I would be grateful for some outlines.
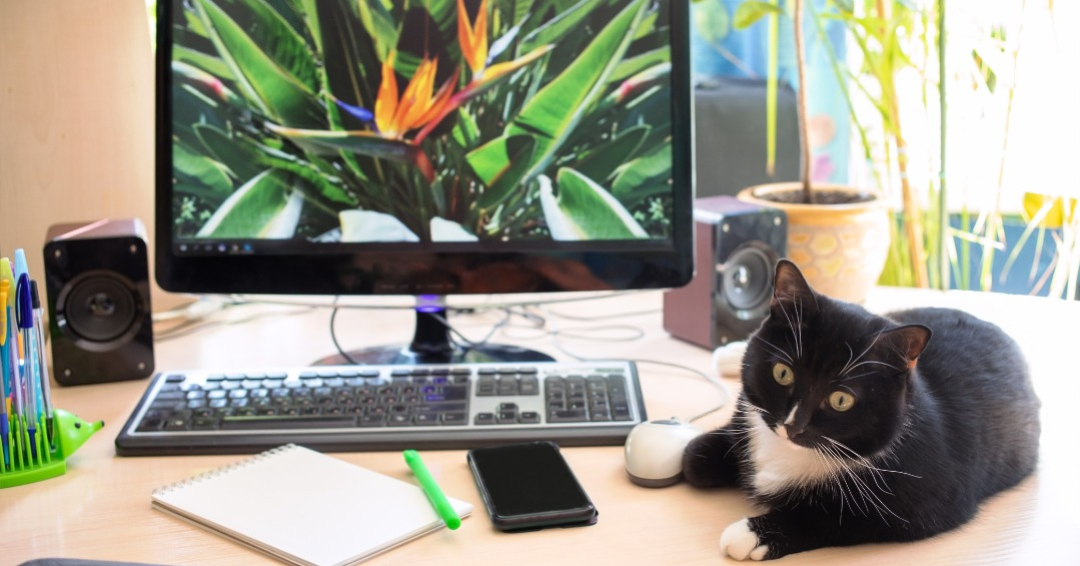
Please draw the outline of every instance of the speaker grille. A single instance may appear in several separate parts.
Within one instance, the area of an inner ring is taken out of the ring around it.
[[[73,285],[63,309],[66,320],[72,331],[82,339],[97,342],[113,342],[126,334],[136,320],[138,310],[134,297],[136,293],[132,286],[114,275],[96,275],[84,278]]]
[[[773,265],[777,259],[775,253],[771,253],[759,246],[751,243],[741,246],[731,253],[727,261],[717,268],[722,274],[720,293],[723,298],[734,310],[754,310],[760,307],[769,297]]]

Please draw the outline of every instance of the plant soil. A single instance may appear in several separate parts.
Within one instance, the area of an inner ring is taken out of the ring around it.
[[[852,204],[873,201],[875,197],[872,193],[828,190],[813,190],[813,205],[829,205]],[[802,189],[794,189],[785,191],[772,192],[764,194],[754,194],[755,197],[766,201],[789,204],[806,204]]]

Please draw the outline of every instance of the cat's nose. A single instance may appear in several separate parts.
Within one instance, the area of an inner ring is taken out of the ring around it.
[[[796,439],[805,432],[805,428],[798,426],[794,424],[786,424],[782,426],[785,430],[786,436],[789,440],[794,440]]]

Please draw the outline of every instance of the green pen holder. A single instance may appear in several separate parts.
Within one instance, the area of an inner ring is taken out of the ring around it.
[[[51,443],[45,417],[40,417],[32,440],[29,428],[23,417],[10,416],[5,459],[0,464],[0,489],[33,483],[62,475],[67,471],[66,459],[72,454],[92,435],[104,426],[103,421],[89,423],[62,409],[57,409],[54,413]]]

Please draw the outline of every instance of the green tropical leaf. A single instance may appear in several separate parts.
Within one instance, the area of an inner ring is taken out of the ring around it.
[[[247,180],[262,172],[266,167],[259,167],[259,149],[252,141],[234,138],[224,131],[212,125],[206,124],[195,124],[193,129],[205,148],[219,161],[229,168],[239,180]]]
[[[624,130],[616,137],[581,154],[579,159],[575,164],[575,169],[588,178],[593,179],[606,180],[621,165],[634,156],[644,139],[648,136],[651,129],[649,125],[639,125]]]
[[[407,163],[418,167],[429,181],[434,180],[434,170],[424,151],[419,146],[400,140],[384,138],[373,132],[367,131],[333,131],[296,129],[267,124],[267,128],[293,141],[302,147],[318,154],[334,155],[337,150],[345,150],[364,155]]]
[[[241,90],[263,113],[280,122],[296,127],[321,127],[325,125],[325,111],[314,95],[318,88],[315,64],[301,39],[290,26],[260,0],[246,0],[250,6],[261,6],[266,10],[251,10],[260,25],[252,27],[263,32],[258,35],[261,45],[221,8],[211,0],[197,0],[197,6],[223,61],[229,67]]]
[[[299,220],[304,200],[301,192],[292,189],[292,174],[271,169],[259,174],[234,192],[217,210],[199,231],[196,237],[231,238],[269,238],[280,239],[292,237]]]
[[[480,209],[491,209],[504,201],[521,183],[522,179],[528,168],[535,149],[535,140],[530,136],[519,135],[507,138],[498,138],[467,154],[466,158],[485,186],[485,190],[476,203]]]
[[[666,66],[670,68],[671,54],[670,48],[659,48],[627,59],[621,62],[609,78],[609,82],[618,82],[660,64],[669,64]]]
[[[527,53],[543,45],[558,43],[560,39],[585,22],[590,13],[598,7],[599,3],[594,0],[580,0],[575,5],[559,14],[525,36],[521,41],[518,48],[518,54]]]
[[[219,58],[199,51],[182,46],[178,45],[173,47],[173,60],[185,62],[222,80],[235,80],[231,72],[225,62]]]
[[[637,188],[659,180],[664,181],[671,175],[672,153],[670,144],[662,144],[659,149],[649,154],[624,164],[619,167],[612,185],[612,193],[617,197],[622,199]]]
[[[380,1],[375,2],[360,0],[357,4],[361,21],[371,37],[374,39],[379,59],[384,61],[397,44],[398,38],[398,30],[393,18]]]
[[[341,242],[419,242],[420,238],[398,219],[392,215],[375,211],[363,210],[349,210],[339,213],[341,229]]]
[[[570,134],[583,115],[602,94],[608,78],[617,66],[631,41],[632,32],[642,19],[645,4],[640,0],[634,0],[601,30],[573,63],[534,96],[506,128],[506,137],[522,134],[534,135],[537,145],[527,177],[532,177],[547,167],[554,153]]]
[[[183,144],[175,143],[173,147],[173,165],[179,176],[188,178],[195,181],[199,184],[221,194],[228,195],[233,189],[232,172],[223,164],[211,158],[194,151]]]
[[[784,11],[779,5],[766,2],[749,0],[739,4],[735,11],[733,19],[733,25],[736,30],[743,30],[754,24],[763,17],[767,15],[783,15]]]
[[[544,216],[553,239],[561,241],[608,239],[627,239],[648,238],[647,233],[617,199],[589,178],[572,169],[561,168],[557,178],[559,193],[557,198],[553,193],[550,179],[545,176],[538,176],[541,188],[540,198]]]

